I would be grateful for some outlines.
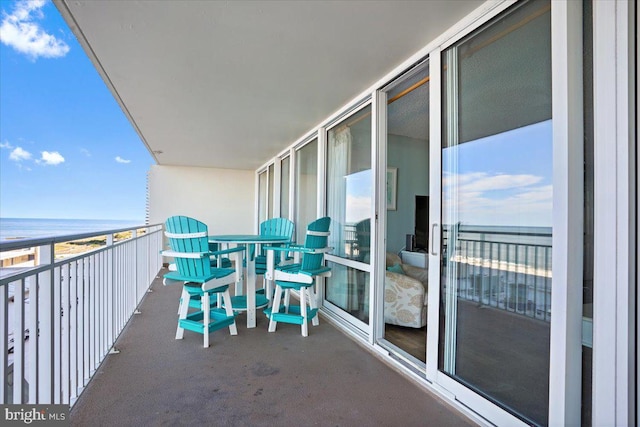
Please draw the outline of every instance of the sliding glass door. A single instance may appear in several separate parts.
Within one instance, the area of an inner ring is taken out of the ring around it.
[[[386,101],[386,160],[388,180],[387,185],[385,257],[385,277],[380,281],[384,287],[383,315],[384,319],[384,338],[389,349],[423,367],[426,360],[427,297],[428,283],[427,256],[429,221],[429,103],[430,79],[428,61],[412,69],[384,90]]]
[[[529,423],[543,425],[548,423],[550,339],[552,268],[552,172],[553,156],[551,90],[551,6],[549,1],[522,2],[442,52],[441,61],[442,124],[440,158],[441,207],[440,254],[440,300],[439,371]]]

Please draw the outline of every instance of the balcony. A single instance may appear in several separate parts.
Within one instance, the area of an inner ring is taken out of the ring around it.
[[[163,286],[160,279],[156,279],[139,309],[141,313],[134,317],[116,343],[120,353],[106,358],[97,375],[71,411],[71,419],[74,424],[87,425],[99,419],[104,425],[179,424],[208,425],[297,425],[303,420],[310,424],[329,425],[424,425],[426,419],[434,425],[472,425],[466,419],[439,399],[402,376],[322,318],[319,326],[311,328],[309,338],[301,337],[298,325],[280,323],[276,333],[267,333],[267,318],[259,314],[256,329],[247,329],[244,314],[237,317],[238,336],[230,336],[226,329],[211,333],[211,347],[203,349],[201,335],[186,332],[183,340],[174,340],[176,325],[175,314],[180,293],[179,287]]]
[[[143,233],[117,243],[107,236],[107,245],[86,253],[65,258],[47,257],[47,248],[70,237],[21,244],[39,244],[40,266],[3,271],[1,282],[3,332],[3,403],[63,403],[71,406],[71,422],[75,425],[91,425],[97,420],[107,425],[175,424],[246,425],[310,423],[325,425],[423,425],[426,419],[435,425],[472,425],[469,420],[439,398],[395,370],[340,331],[325,318],[303,339],[296,325],[280,324],[276,333],[267,333],[267,318],[259,315],[256,329],[247,329],[244,315],[238,315],[238,336],[230,336],[224,329],[211,334],[211,347],[203,349],[200,335],[187,332],[183,340],[174,340],[177,306],[181,290],[179,286],[163,286],[157,253],[161,245],[161,228],[153,225]],[[25,332],[20,340],[9,340],[21,329],[40,333]],[[17,249],[18,242],[0,247],[4,251]]]

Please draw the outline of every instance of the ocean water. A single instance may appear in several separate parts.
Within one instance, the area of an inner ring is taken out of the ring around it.
[[[76,219],[45,219],[23,218],[0,218],[0,242],[18,239],[25,239],[69,235],[99,231],[119,229],[133,226],[144,225],[144,220],[98,220]]]

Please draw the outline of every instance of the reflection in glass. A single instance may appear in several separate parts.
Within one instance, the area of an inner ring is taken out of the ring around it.
[[[552,272],[552,166],[550,1],[521,2],[475,33],[443,52],[443,88],[442,193],[442,296],[443,300],[440,369],[460,382],[530,423],[543,425],[548,423],[549,352]]]
[[[367,272],[348,267],[334,262],[328,262],[328,266],[332,268],[332,276],[325,281],[325,299],[365,323],[369,323],[369,308],[368,304],[370,281],[370,274]]]
[[[371,106],[368,106],[328,131],[328,143],[327,204],[328,214],[332,219],[330,241],[329,245],[334,248],[332,254],[366,263],[370,263],[370,221],[372,202],[371,147]]]
[[[309,223],[317,218],[317,152],[318,148],[317,139],[315,139],[296,151],[296,186],[295,190],[296,210],[296,242],[304,242],[306,231],[306,227]]]
[[[371,164],[371,106],[370,104],[328,131],[327,146],[327,214],[332,218],[329,242],[329,246],[333,247],[332,255],[357,261],[370,264],[370,222],[373,192]],[[326,299],[357,318],[368,319],[368,304],[369,280],[366,272],[341,266],[332,272],[333,276],[326,289]]]

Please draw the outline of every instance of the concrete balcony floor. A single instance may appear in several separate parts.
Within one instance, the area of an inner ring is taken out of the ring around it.
[[[141,313],[132,318],[116,345],[121,353],[108,356],[71,411],[71,424],[77,426],[207,425],[216,426],[304,425],[337,426],[453,426],[474,425],[470,420],[439,398],[404,377],[337,329],[321,317],[320,326],[311,327],[308,338],[301,337],[299,326],[280,323],[276,333],[267,333],[267,319],[260,311],[256,329],[246,329],[246,316],[242,314],[237,317],[238,336],[230,336],[227,328],[211,333],[209,349],[202,348],[202,335],[186,331],[184,340],[174,340],[180,286],[163,286],[160,279],[156,279],[140,307]]]

